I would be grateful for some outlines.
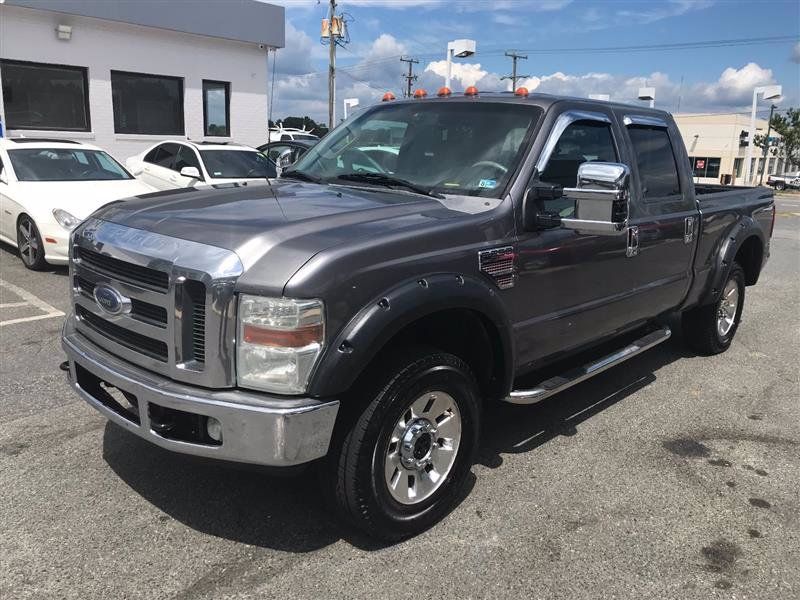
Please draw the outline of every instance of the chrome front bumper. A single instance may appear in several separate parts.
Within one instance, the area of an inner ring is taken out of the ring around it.
[[[68,357],[70,384],[81,397],[111,421],[152,443],[172,451],[224,460],[273,466],[292,466],[320,458],[327,453],[339,405],[338,401],[322,401],[309,398],[282,398],[232,389],[210,390],[179,383],[131,365],[103,350],[75,331],[73,314],[66,319],[62,336],[62,345]],[[151,417],[154,410],[170,409],[217,419],[222,425],[221,445],[173,439],[154,429]],[[91,392],[97,380],[135,397],[137,409],[127,414]]]

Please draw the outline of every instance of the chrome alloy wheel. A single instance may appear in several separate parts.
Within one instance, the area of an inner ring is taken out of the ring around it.
[[[717,329],[720,337],[724,337],[730,332],[734,325],[739,301],[739,289],[736,279],[731,279],[727,284],[725,288],[717,310]]]
[[[427,392],[416,399],[395,424],[386,452],[385,461],[385,480],[391,496],[399,503],[409,505],[421,502],[433,495],[446,479],[456,460],[462,433],[462,424],[459,409],[453,397],[441,391]]]
[[[29,266],[35,264],[39,255],[40,249],[38,240],[35,229],[35,225],[31,219],[25,217],[20,220],[18,228],[19,232],[18,241],[19,250],[22,260]]]

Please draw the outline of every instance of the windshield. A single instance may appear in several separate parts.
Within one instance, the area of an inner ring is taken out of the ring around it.
[[[338,127],[307,152],[296,164],[296,170],[321,181],[339,183],[353,174],[382,174],[438,193],[494,197],[500,197],[520,161],[532,131],[541,113],[538,107],[514,103],[462,101],[453,100],[382,105]],[[360,177],[359,186],[369,178]]]
[[[19,181],[80,181],[123,180],[132,179],[131,175],[106,152],[96,150],[55,148],[36,148],[34,149],[23,149],[9,150],[8,154],[14,171]]]
[[[210,177],[215,179],[234,178],[261,178],[276,177],[276,171],[274,165],[262,153],[255,151],[229,150],[201,150],[200,153]]]

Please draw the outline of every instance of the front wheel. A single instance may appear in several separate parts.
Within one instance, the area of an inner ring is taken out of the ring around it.
[[[390,361],[385,365],[387,374],[375,387],[367,408],[355,421],[338,446],[332,449],[331,458],[325,468],[333,470],[329,479],[339,511],[356,526],[372,536],[393,541],[419,533],[434,524],[451,510],[467,480],[478,442],[480,417],[478,388],[468,366],[456,356],[438,352],[421,353]]]
[[[32,218],[27,215],[22,215],[18,221],[17,232],[17,244],[21,259],[25,267],[32,270],[40,270],[45,268],[46,264],[44,246],[37,227]]]
[[[738,263],[734,263],[731,269],[719,300],[714,304],[694,308],[683,314],[683,328],[684,336],[691,347],[701,354],[710,355],[721,353],[728,349],[738,328],[744,304],[745,294],[745,277],[744,272]]]

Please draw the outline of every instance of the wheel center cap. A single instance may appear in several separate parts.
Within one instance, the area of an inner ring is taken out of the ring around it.
[[[422,418],[411,422],[406,429],[401,439],[400,450],[400,458],[402,463],[406,468],[413,469],[422,469],[430,463],[433,446],[434,437],[436,433],[435,427],[429,420]]]

